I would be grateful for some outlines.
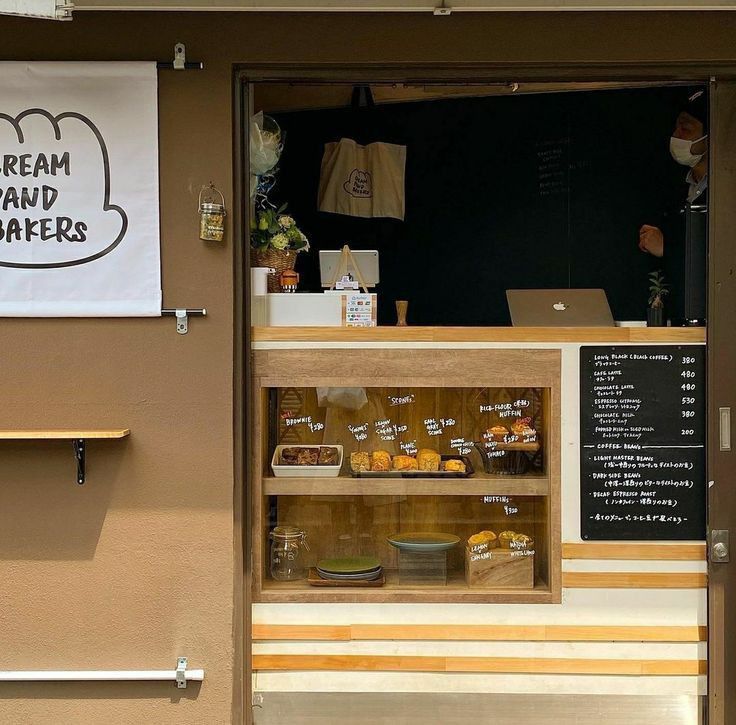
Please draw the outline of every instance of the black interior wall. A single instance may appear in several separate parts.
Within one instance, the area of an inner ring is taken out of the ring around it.
[[[382,262],[379,288],[379,324],[395,323],[395,299],[409,299],[409,324],[444,325],[509,325],[506,288],[605,288],[616,320],[645,319],[648,272],[664,265],[638,249],[638,230],[642,223],[661,224],[668,216],[678,218],[686,195],[685,168],[674,163],[668,154],[668,141],[686,89],[673,87],[456,99],[382,105],[375,108],[311,110],[274,115],[286,134],[277,185],[270,195],[274,203],[288,202],[288,209],[311,240],[313,253],[299,255],[297,269],[302,275],[302,289],[320,290],[317,249],[337,249],[347,242],[353,249],[378,249]],[[406,220],[356,218],[319,212],[316,204],[323,144],[345,136],[362,143],[385,141],[407,145]],[[682,247],[685,222],[678,239],[668,239],[670,254]]]

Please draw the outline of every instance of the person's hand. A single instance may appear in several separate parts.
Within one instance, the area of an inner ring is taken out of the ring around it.
[[[664,239],[662,231],[657,227],[644,224],[639,231],[639,246],[640,250],[661,258],[664,252]]]

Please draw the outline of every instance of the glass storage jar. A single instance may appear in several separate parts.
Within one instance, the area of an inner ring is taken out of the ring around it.
[[[279,581],[292,581],[306,578],[307,573],[306,566],[302,551],[302,547],[309,552],[309,547],[306,541],[306,532],[296,526],[277,526],[268,534],[271,541],[270,574],[273,579]]]

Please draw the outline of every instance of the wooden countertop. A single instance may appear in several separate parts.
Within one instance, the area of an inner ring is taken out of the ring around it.
[[[451,327],[386,326],[370,328],[334,327],[252,327],[252,342],[428,342],[432,343],[453,342],[491,342],[512,343],[535,342],[562,343],[675,343],[690,344],[706,342],[706,329],[701,327],[664,327],[660,328],[632,327]]]

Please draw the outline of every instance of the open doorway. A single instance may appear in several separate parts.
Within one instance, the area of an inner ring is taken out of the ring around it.
[[[670,290],[669,314],[675,325],[689,318],[702,323],[705,317],[705,231],[696,254],[700,267],[686,268],[686,225],[683,210],[692,185],[687,180],[689,165],[675,162],[668,148],[679,112],[703,84],[514,84],[448,86],[356,83],[268,83],[252,85],[252,109],[274,119],[284,147],[275,174],[256,190],[256,208],[265,201],[293,220],[315,251],[349,247],[379,251],[378,324],[396,324],[396,300],[409,300],[409,325],[491,327],[510,324],[504,291],[509,288],[605,288],[615,320],[629,324],[645,324],[652,273],[662,270]],[[369,677],[354,671],[352,684],[338,696],[324,679],[322,689],[304,684],[318,680],[282,677],[303,694],[278,690],[279,678],[265,674],[259,679],[265,704],[259,722],[278,722],[308,711],[328,722],[355,706],[376,722],[409,707],[430,716],[444,706],[468,719],[490,707],[495,714],[502,705],[525,721],[542,722],[553,692],[538,688],[521,702],[510,684],[466,698],[464,713],[449,691],[418,684],[410,675],[390,694],[381,686],[382,697],[364,690]],[[362,146],[377,142],[406,147],[405,213],[403,218],[360,218],[319,209],[320,175],[325,144],[349,137]],[[628,697],[611,696],[609,675],[573,685],[557,721],[564,722],[593,698],[596,713],[624,710],[655,723],[666,712],[670,722],[696,723],[705,680],[695,672],[668,692],[645,682],[640,692]],[[680,243],[680,267],[665,272],[661,256],[640,248],[643,226],[660,228],[665,242]],[[324,284],[316,253],[295,255],[300,289],[319,294]],[[673,616],[702,625],[703,592]],[[377,605],[355,602],[350,610],[380,623],[382,615]],[[292,645],[293,652],[325,653],[336,644]],[[253,502],[276,521],[277,496]],[[638,611],[655,610],[656,595],[644,592],[637,602]],[[321,604],[312,625],[330,620],[329,605]],[[698,315],[687,314],[688,291],[700,306]],[[612,598],[598,602],[602,627]],[[641,643],[636,656],[655,656],[651,644]],[[274,600],[257,601],[262,622]],[[693,640],[681,646],[693,655],[703,647]],[[626,650],[620,643],[611,645],[609,655]],[[407,687],[415,693],[411,698],[396,694]],[[432,644],[414,645],[429,654]]]

